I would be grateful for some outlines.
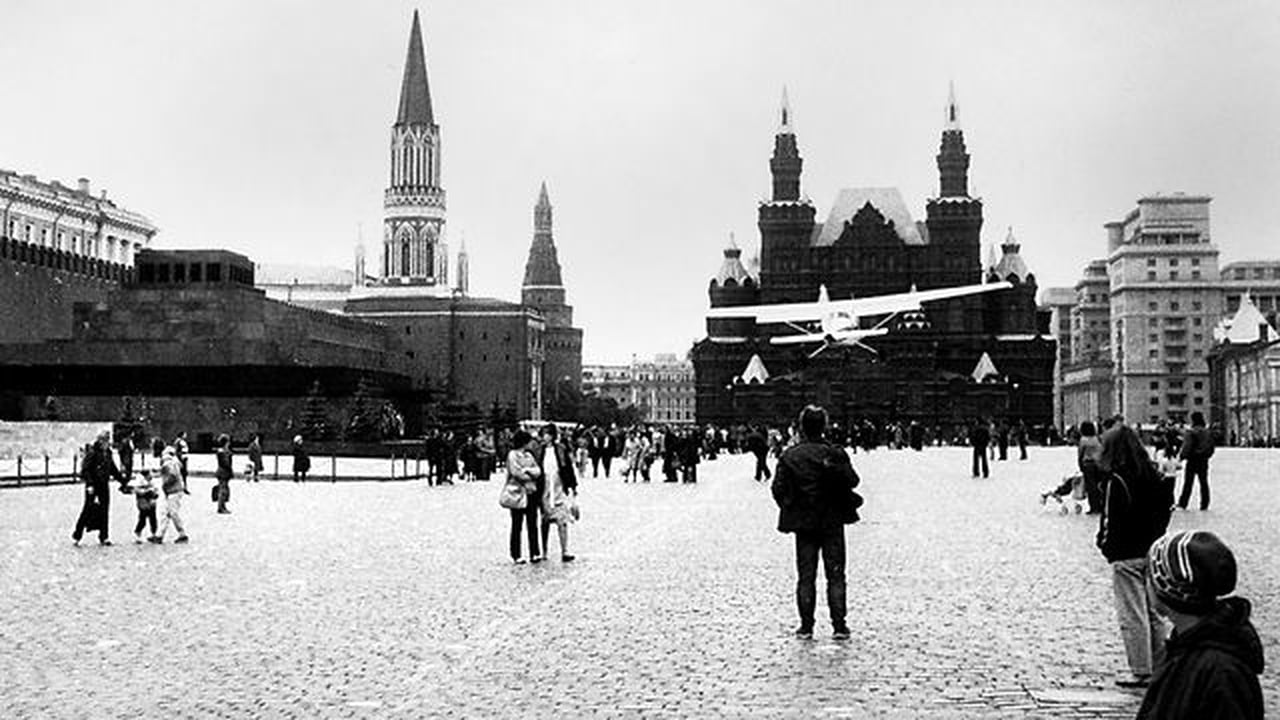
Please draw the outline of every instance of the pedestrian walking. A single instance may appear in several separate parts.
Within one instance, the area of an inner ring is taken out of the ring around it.
[[[218,437],[215,453],[216,463],[215,477],[217,482],[213,492],[218,514],[230,514],[231,512],[227,507],[230,495],[230,481],[234,474],[233,457],[230,438],[228,434],[223,434]]]
[[[165,514],[158,532],[149,539],[151,543],[162,544],[171,522],[178,534],[175,543],[187,543],[189,539],[181,517],[181,508],[186,489],[181,473],[181,465],[176,456],[176,448],[167,445],[162,451],[160,466],[161,490],[165,496]]]
[[[157,529],[157,522],[156,509],[159,492],[152,478],[151,470],[143,470],[139,476],[130,481],[131,491],[135,498],[138,516],[134,531],[135,539],[135,544],[141,544],[143,540],[142,531],[148,524],[151,532],[148,537],[156,537]]]
[[[541,547],[546,556],[550,557],[549,532],[552,525],[557,526],[562,562],[572,562],[576,557],[569,553],[569,526],[576,520],[577,496],[578,485],[570,451],[566,445],[559,441],[557,427],[550,423],[544,426],[541,435],[541,457],[540,462],[544,484],[542,495]]]
[[[1028,460],[1027,445],[1028,441],[1026,424],[1020,419],[1014,427],[1013,438],[1019,450],[1019,460],[1024,461]]]
[[[778,462],[771,490],[779,511],[778,531],[795,535],[797,575],[796,598],[801,623],[794,634],[802,638],[812,638],[816,600],[816,577],[818,560],[821,555],[826,582],[828,608],[835,639],[846,639],[851,635],[846,621],[847,609],[845,567],[846,552],[845,525],[857,522],[862,499],[854,490],[860,481],[843,450],[827,443],[824,438],[827,421],[826,411],[811,404],[800,415],[802,441],[785,451]]]
[[[1165,659],[1156,672],[1137,716],[1141,720],[1195,720],[1225,718],[1264,718],[1264,703],[1258,677],[1264,668],[1263,649],[1258,635],[1250,620],[1251,602],[1238,596],[1219,599],[1235,591],[1237,567],[1233,553],[1215,534],[1203,531],[1185,531],[1164,536],[1154,544],[1147,555],[1156,610],[1173,624],[1174,630],[1167,643]]]
[[[100,545],[107,546],[112,544],[109,538],[110,512],[110,483],[113,478],[120,483],[122,493],[127,479],[120,472],[113,460],[110,445],[110,432],[103,430],[97,437],[94,443],[87,448],[80,470],[80,477],[84,485],[84,500],[72,536],[73,542],[78,546],[85,532],[98,531]]]
[[[260,473],[264,470],[263,459],[263,453],[261,445],[260,436],[256,433],[252,435],[247,451],[251,479],[254,483],[259,481]]]
[[[308,454],[304,446],[302,435],[296,435],[292,440],[291,447],[291,451],[293,459],[292,472],[294,482],[305,482],[307,473],[309,472],[311,462]]]
[[[523,508],[510,507],[511,525],[509,539],[509,548],[512,561],[518,565],[526,562],[521,552],[521,525],[526,530],[530,562],[537,563],[542,561],[539,543],[538,517],[541,500],[540,486],[542,470],[534,454],[536,443],[533,437],[525,430],[518,430],[512,437],[512,448],[508,454],[506,463],[508,482],[514,480],[524,488],[526,502]]]
[[[1178,503],[1179,508],[1185,510],[1190,502],[1193,480],[1199,479],[1200,511],[1208,510],[1210,502],[1210,490],[1208,480],[1208,463],[1214,452],[1214,445],[1212,437],[1205,425],[1205,418],[1201,412],[1197,411],[1191,414],[1191,426],[1187,431],[1182,441],[1179,456],[1185,463],[1184,476],[1181,494]]]
[[[767,463],[767,457],[769,449],[768,442],[763,432],[757,426],[752,428],[745,441],[747,450],[755,456],[755,470],[754,477],[757,482],[762,482],[771,479],[771,473]]]
[[[1083,421],[1079,428],[1080,436],[1077,447],[1077,463],[1084,483],[1089,515],[1101,513],[1103,503],[1103,486],[1104,476],[1099,466],[1102,449],[1095,425],[1090,421]]]
[[[1153,607],[1148,588],[1148,552],[1152,544],[1167,529],[1172,506],[1172,489],[1164,483],[1137,434],[1126,425],[1117,424],[1103,435],[1099,465],[1107,477],[1097,545],[1112,568],[1112,581],[1118,620],[1131,675],[1115,682],[1122,687],[1145,687],[1161,659],[1163,651],[1163,627]]]
[[[133,441],[126,433],[122,438],[118,446],[119,460],[119,465],[122,476],[128,481],[133,475],[134,456],[136,451]]]
[[[189,446],[187,440],[187,435],[185,431],[180,431],[175,439],[173,446],[175,451],[176,457],[180,465],[184,494],[190,494],[189,487],[187,483],[188,477],[188,458]]]
[[[991,438],[989,426],[980,419],[976,419],[969,431],[969,442],[972,447],[972,476],[975,478],[979,477],[979,472],[981,468],[981,476],[985,478],[989,477],[989,465],[987,455],[987,448]]]

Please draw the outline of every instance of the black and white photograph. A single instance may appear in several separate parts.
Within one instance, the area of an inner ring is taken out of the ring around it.
[[[0,718],[1012,718],[1253,720],[1280,713],[1280,238],[1280,4],[1263,0],[1160,2],[589,0],[182,1],[0,1],[0,668]]]

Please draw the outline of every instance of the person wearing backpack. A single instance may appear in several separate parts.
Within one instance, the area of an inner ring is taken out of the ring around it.
[[[1163,654],[1163,624],[1155,610],[1147,585],[1149,573],[1147,554],[1152,544],[1165,533],[1169,522],[1172,504],[1172,489],[1165,483],[1136,433],[1126,425],[1118,423],[1102,435],[1102,449],[1098,464],[1106,478],[1103,505],[1096,542],[1098,547],[1112,568],[1112,581],[1118,620],[1131,675],[1116,681],[1117,686],[1129,688],[1146,687]]]

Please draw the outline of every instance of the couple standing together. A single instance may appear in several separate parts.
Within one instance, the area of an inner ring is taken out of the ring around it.
[[[507,486],[503,488],[505,501],[513,485],[518,485],[523,492],[523,503],[502,503],[511,513],[510,554],[514,563],[519,564],[526,562],[521,552],[521,525],[526,528],[531,563],[541,562],[548,547],[550,527],[556,524],[559,537],[562,562],[575,560],[568,550],[568,526],[577,519],[577,480],[569,447],[559,439],[556,425],[549,424],[540,431],[540,441],[521,429],[515,433],[507,460]],[[539,516],[541,520],[539,537]]]

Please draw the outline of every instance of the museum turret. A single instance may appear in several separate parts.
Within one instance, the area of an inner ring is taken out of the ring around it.
[[[982,200],[969,194],[968,172],[970,160],[959,118],[959,108],[953,85],[949,91],[939,153],[936,158],[939,175],[939,195],[927,201],[927,223],[929,242],[958,250],[964,261],[961,266],[949,269],[946,277],[940,279],[942,285],[959,285],[979,282],[982,277],[980,235],[983,218]]]
[[[723,251],[723,259],[719,270],[710,283],[709,294],[711,307],[726,307],[752,305],[759,302],[758,283],[741,261],[741,251],[731,233],[729,243]],[[754,323],[753,318],[707,318],[707,333],[713,337],[746,337],[753,333]]]
[[[761,201],[758,212],[758,225],[761,236],[761,276],[759,282],[761,286],[769,285],[764,278],[799,262],[808,249],[814,226],[815,209],[811,201],[802,194],[800,180],[804,160],[799,153],[792,112],[785,87],[782,94],[778,123],[770,165],[772,192],[769,200]],[[796,290],[779,284],[778,289],[782,294],[778,299],[787,299],[787,293]]]

